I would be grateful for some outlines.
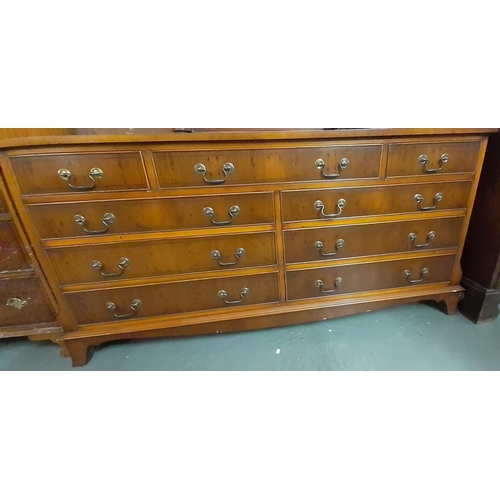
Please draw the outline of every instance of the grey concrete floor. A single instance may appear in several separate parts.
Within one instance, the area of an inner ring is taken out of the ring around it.
[[[59,348],[50,342],[32,342],[24,338],[0,340],[0,371],[15,370],[100,370],[216,370],[220,371],[233,370],[353,370],[357,371],[376,370],[500,370],[500,318],[488,323],[475,325],[460,314],[448,316],[430,305],[419,303],[349,317],[302,325],[243,333],[212,336],[113,342],[97,348],[91,361],[84,367],[72,369],[70,358],[59,357]]]

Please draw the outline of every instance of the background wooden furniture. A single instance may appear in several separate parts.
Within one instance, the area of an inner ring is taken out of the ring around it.
[[[57,321],[66,332],[57,339],[71,354],[75,367],[87,363],[93,347],[114,340],[230,332],[321,320],[421,300],[444,302],[449,314],[455,312],[462,292],[460,260],[489,134],[498,129],[237,130],[201,131],[108,131],[70,130],[55,136],[5,139],[0,160],[9,193],[57,305]]]
[[[463,314],[476,323],[491,321],[499,315],[500,293],[500,135],[497,133],[490,138],[485,157],[484,165],[472,214],[471,222],[464,248],[462,260],[463,273],[462,284],[466,290],[464,299],[460,304],[460,309]]]

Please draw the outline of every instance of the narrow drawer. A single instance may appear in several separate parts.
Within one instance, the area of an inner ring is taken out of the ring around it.
[[[9,272],[14,271],[30,269],[31,267],[28,262],[26,255],[20,244],[13,222],[0,222],[0,275],[5,272]]]
[[[411,176],[427,176],[435,174],[450,174],[475,172],[481,143],[477,140],[467,142],[455,142],[441,143],[437,142],[398,144],[390,144],[389,153],[387,177]]]
[[[315,147],[293,149],[197,151],[182,152],[178,151],[152,151],[152,158],[158,175],[159,183],[162,188],[189,187],[226,184],[233,185],[263,183],[333,180],[337,179],[379,178],[382,145],[347,145],[343,146]]]
[[[77,247],[53,248],[47,250],[49,257],[61,283],[66,284],[86,283],[122,279],[161,276],[185,273],[277,265],[275,232],[263,232],[262,233],[230,235],[209,237],[183,238],[142,242],[97,245]]]
[[[10,161],[21,190],[23,194],[51,194],[100,191],[129,190],[148,189],[142,156],[140,152],[111,152],[109,153],[77,153],[43,154],[11,157]]]
[[[122,288],[72,293],[66,295],[70,306],[79,324],[87,324],[122,320],[130,318],[142,318],[208,310],[231,309],[236,307],[278,302],[279,298],[278,279],[277,273],[263,275],[190,281],[135,287]]]
[[[427,219],[399,222],[392,222],[339,226],[309,229],[284,230],[285,263],[293,263],[317,261],[386,254],[391,253],[432,250],[458,247],[463,224],[464,217],[454,217],[439,219]]]
[[[283,222],[315,220],[336,220],[350,217],[371,216],[404,213],[418,213],[424,211],[454,209],[463,209],[467,207],[472,182],[449,182],[445,183],[415,184],[364,188],[342,188],[319,190],[284,191],[282,195],[283,215]]]
[[[429,285],[435,283],[446,283],[450,281],[455,258],[454,255],[413,259],[408,259],[396,261],[334,266],[296,271],[290,271],[286,273],[287,300],[291,301],[300,299],[338,296],[344,294],[411,286]]]
[[[211,228],[274,223],[274,209],[272,193],[258,193],[254,194],[245,194],[136,200],[108,201],[30,205],[28,209],[42,239],[88,236],[90,231],[96,234],[113,234],[140,233],[156,231],[202,228]]]
[[[29,278],[6,279],[0,280],[0,327],[32,325],[54,322],[55,316],[44,293],[38,278],[36,277],[27,277]]]

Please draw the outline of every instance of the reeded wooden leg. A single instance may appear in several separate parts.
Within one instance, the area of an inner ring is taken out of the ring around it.
[[[92,357],[94,350],[94,346],[89,346],[83,343],[76,341],[65,341],[66,346],[72,359],[72,366],[75,367],[85,366]]]

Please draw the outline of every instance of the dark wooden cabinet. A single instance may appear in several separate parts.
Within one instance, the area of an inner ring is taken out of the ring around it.
[[[462,259],[463,278],[462,283],[465,289],[465,296],[459,306],[462,313],[476,323],[493,320],[499,315],[500,293],[500,134],[498,133],[490,138],[487,149],[483,168],[472,213],[469,229],[465,243]]]

